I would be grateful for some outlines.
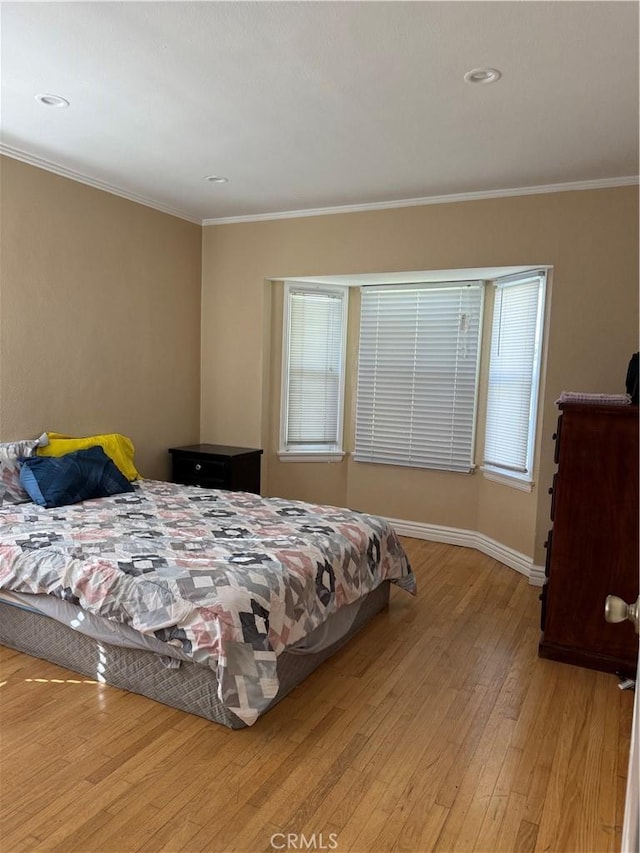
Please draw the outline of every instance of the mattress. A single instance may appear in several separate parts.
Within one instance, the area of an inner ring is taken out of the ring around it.
[[[39,612],[26,601],[4,596],[0,598],[0,644],[52,662],[97,681],[130,691],[234,729],[245,728],[247,723],[231,712],[219,698],[219,684],[215,673],[211,668],[181,659],[177,668],[168,668],[163,655],[154,650],[129,644],[117,645],[81,632],[65,622]],[[353,607],[347,617],[330,618],[316,635],[307,638],[307,649],[304,643],[283,652],[277,662],[279,690],[265,711],[277,704],[319,666],[341,648],[389,603],[389,583],[385,582]],[[112,641],[116,634],[109,634]]]
[[[29,652],[24,636],[12,637],[24,622],[62,625],[71,637],[85,636],[94,649],[122,649],[123,658],[152,659],[154,671],[194,673],[175,680],[194,678],[214,690],[228,720],[251,724],[292,686],[281,681],[287,660],[309,657],[308,664],[295,664],[303,670],[343,641],[371,612],[359,602],[383,606],[375,591],[391,582],[414,594],[416,581],[395,532],[384,519],[343,509],[242,493],[208,490],[157,481],[141,481],[132,492],[47,510],[32,503],[0,508],[0,587],[12,600],[4,599],[3,612],[13,611],[2,634],[4,643]],[[70,658],[55,661],[79,670],[76,656],[70,653]],[[31,651],[36,655],[47,649],[47,642]],[[136,689],[126,666],[129,689]]]
[[[50,595],[19,593],[0,589],[0,602],[49,617],[66,626],[99,642],[118,647],[142,650],[157,654],[168,668],[178,668],[181,661],[191,661],[179,642],[164,642],[151,635],[140,633],[126,624],[95,616],[77,605]],[[320,652],[331,646],[349,632],[363,603],[361,599],[336,611],[332,617],[288,649],[294,654],[306,654]]]

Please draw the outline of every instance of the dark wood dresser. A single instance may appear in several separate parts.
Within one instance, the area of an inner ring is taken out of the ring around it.
[[[168,449],[172,459],[172,482],[209,488],[260,493],[260,458],[263,450],[248,448],[207,444],[199,444]]]
[[[542,602],[540,656],[598,670],[624,673],[635,677],[638,649],[638,637],[631,622],[611,624],[604,619],[606,595],[616,595],[631,603],[638,597],[639,552],[638,453],[638,407],[567,403],[560,406],[555,455],[558,468],[553,480],[551,518],[553,525],[547,541],[546,578],[541,597]]]

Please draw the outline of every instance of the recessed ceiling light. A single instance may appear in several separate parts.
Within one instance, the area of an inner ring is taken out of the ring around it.
[[[500,71],[493,68],[486,67],[484,68],[477,68],[467,72],[464,76],[464,80],[469,83],[480,84],[494,83],[500,79],[502,75]]]
[[[229,179],[227,177],[212,175],[205,177],[206,182],[216,183],[220,184],[227,183]]]
[[[70,102],[66,99],[60,96],[46,93],[35,95],[35,99],[40,103],[48,107],[65,108],[69,106]]]

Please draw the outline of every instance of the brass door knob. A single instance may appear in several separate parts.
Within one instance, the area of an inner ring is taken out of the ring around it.
[[[617,596],[610,595],[606,597],[605,606],[605,620],[610,623],[617,623],[629,620],[634,624],[636,633],[639,633],[638,609],[640,599],[637,599],[635,603],[629,604]]]

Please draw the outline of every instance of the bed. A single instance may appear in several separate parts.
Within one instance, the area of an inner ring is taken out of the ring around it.
[[[238,492],[209,490],[152,480],[137,480],[130,492],[48,509],[31,502],[0,506],[0,643],[59,664],[94,679],[133,691],[235,729],[251,725],[347,641],[388,604],[390,582],[415,595],[415,580],[405,554],[392,528],[381,518],[348,510]]]

